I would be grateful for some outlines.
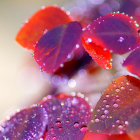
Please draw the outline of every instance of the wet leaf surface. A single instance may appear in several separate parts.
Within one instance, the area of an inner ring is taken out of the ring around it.
[[[137,23],[135,23],[133,19],[126,15],[119,13],[113,13],[106,15],[95,20],[90,24],[87,27],[84,31],[84,32],[86,35],[84,36],[88,39],[86,40],[92,40],[93,42],[94,43],[115,53],[119,54],[123,54],[128,52],[134,49],[138,46],[140,39],[138,35],[138,32]]]
[[[99,65],[103,68],[109,70],[107,69],[111,69],[112,65],[111,64],[111,55],[110,51],[106,50],[103,48],[101,48],[103,47],[95,44],[96,43],[90,42],[84,38],[84,35],[83,37],[83,43],[86,50],[96,63]]]
[[[33,140],[37,140],[44,134],[46,126],[48,122],[48,117],[46,113],[45,109],[39,106],[36,106],[34,107],[22,110],[14,115],[8,120],[1,125],[0,138],[2,140],[26,140],[24,139]]]
[[[60,95],[56,97],[54,96],[49,96],[40,103],[45,107],[49,117],[48,122],[48,126],[46,138],[45,140],[50,140],[54,139],[61,140],[81,140],[85,134],[86,130],[87,130],[87,126],[91,116],[90,107],[86,101],[82,98],[75,96],[74,97],[68,96],[62,96]]]
[[[40,66],[42,70],[47,72],[50,73],[54,73],[67,59],[69,55],[70,54],[75,50],[76,46],[76,45],[81,39],[81,35],[82,31],[80,23],[76,22],[72,22],[67,25],[64,25],[58,26],[45,34],[40,39],[35,47],[34,57],[36,61]]]
[[[122,134],[126,132],[126,127],[128,126],[130,118],[131,119],[133,119],[133,114],[136,114],[140,109],[140,102],[139,104],[140,96],[140,80],[128,75],[126,76],[122,76],[114,80],[108,87],[104,92],[102,96],[98,102],[94,111],[93,112],[93,117],[89,126],[89,129],[92,131],[100,133],[115,134]]]

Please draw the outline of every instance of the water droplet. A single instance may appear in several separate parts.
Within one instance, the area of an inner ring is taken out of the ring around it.
[[[57,130],[62,131],[64,129],[61,127]]]
[[[76,44],[76,48],[79,48],[81,46],[78,44]]]
[[[120,92],[120,89],[116,89],[116,92]]]
[[[70,79],[68,82],[68,86],[71,88],[75,88],[76,86],[76,81],[74,79]]]
[[[87,130],[87,126],[82,126],[80,130],[82,132],[86,132]]]
[[[59,122],[61,120],[59,116],[57,119]]]
[[[67,58],[70,59],[72,57],[71,54],[68,54]]]
[[[114,104],[113,107],[116,108],[118,107],[118,104]]]
[[[123,129],[123,126],[121,125],[118,126],[119,129]]]
[[[122,38],[121,36],[118,40],[119,42],[123,42],[124,40],[123,36]]]
[[[70,123],[69,119],[68,121],[67,119],[66,123]]]
[[[105,114],[109,114],[107,113],[110,111],[106,110],[104,112]]]
[[[60,64],[60,67],[63,68],[64,66],[64,64]]]
[[[95,122],[99,122],[99,119],[97,118],[96,117]]]
[[[127,85],[129,85],[128,81],[126,84]]]
[[[120,120],[117,120],[116,123],[120,123]]]
[[[113,127],[115,127],[114,123],[112,126]]]
[[[61,126],[61,122],[59,121],[57,121],[56,124],[57,127],[60,127]]]
[[[53,137],[53,140],[56,140],[56,137]]]
[[[111,106],[107,105],[106,104],[106,108],[109,108]]]
[[[64,102],[61,102],[61,106],[64,106]]]
[[[56,110],[56,106],[53,106],[52,110]]]
[[[107,99],[109,96],[110,95],[106,95]]]
[[[119,99],[115,100],[118,102],[121,100]]]
[[[105,117],[105,115],[102,115],[101,118],[104,119]]]
[[[74,125],[75,128],[79,127],[79,123],[77,122],[75,122]]]
[[[77,99],[78,98],[72,98],[74,99],[70,102],[74,105],[75,105],[79,103]]]
[[[132,91],[132,89],[129,89],[129,91]]]
[[[106,101],[108,100],[103,100],[104,103],[108,102]]]
[[[126,87],[121,87],[121,90],[124,90],[125,88]]]
[[[90,38],[88,38],[87,42],[90,43],[92,42],[92,39]]]
[[[54,128],[53,127],[49,130],[54,131]]]
[[[136,27],[139,27],[139,24],[136,23],[136,25],[135,23]]]
[[[125,125],[128,125],[128,121],[125,121]]]

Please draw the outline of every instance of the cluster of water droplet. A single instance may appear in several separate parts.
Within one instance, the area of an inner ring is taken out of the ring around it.
[[[84,135],[87,129],[87,126],[90,119],[91,114],[90,113],[90,108],[88,104],[82,98],[73,96],[73,97],[69,96],[61,99],[51,96],[48,100],[48,98],[43,101],[42,105],[45,107],[49,117],[49,120],[47,132],[47,139],[51,138],[56,139],[70,139],[80,140]],[[62,136],[66,135],[66,137],[65,138]]]

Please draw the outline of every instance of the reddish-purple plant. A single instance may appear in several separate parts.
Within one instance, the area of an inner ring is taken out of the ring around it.
[[[130,140],[137,136],[140,140],[140,132],[139,134],[140,126],[140,102],[139,104],[140,96],[140,63],[139,65],[140,57],[140,38],[138,32],[138,24],[129,16],[118,12],[116,13],[111,13],[101,17],[87,24],[86,21],[82,22],[75,21],[64,11],[58,7],[54,6],[46,7],[36,12],[21,28],[16,37],[16,41],[23,46],[23,47],[33,51],[35,61],[37,62],[42,71],[52,74],[57,73],[61,67],[65,67],[65,62],[69,65],[67,61],[72,52],[75,56],[75,57],[80,55],[79,53],[83,52],[84,54],[88,53],[98,65],[105,69],[109,70],[112,68],[111,59],[111,54],[119,54],[121,55],[130,52],[130,54],[126,59],[123,64],[129,71],[137,76],[137,78],[127,75],[122,76],[114,80],[104,92],[97,104],[95,109],[91,109],[90,105],[85,99],[78,96],[69,96],[65,94],[51,95],[48,96],[42,100],[36,105],[22,110],[13,115],[10,119],[4,122],[1,126],[2,128],[0,132],[0,140],[79,140],[89,140],[93,139],[102,140]],[[82,56],[82,61],[87,57]],[[77,48],[82,48],[78,52]],[[93,115],[91,115],[91,110],[93,110]],[[83,45],[85,49],[82,49]]]

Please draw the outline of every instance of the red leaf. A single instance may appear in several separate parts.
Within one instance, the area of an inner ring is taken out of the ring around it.
[[[92,132],[87,131],[83,139],[81,140],[107,140],[107,135],[105,134],[100,134]]]
[[[35,59],[42,69],[43,70],[49,73],[53,73],[65,62],[68,57],[68,55],[72,53],[72,51],[76,48],[76,44],[80,41],[82,31],[80,23],[76,22],[72,22],[67,25],[64,25],[58,26],[50,31],[43,35],[36,45],[35,47],[34,56]]]
[[[93,121],[91,121],[91,123],[89,127],[90,129],[91,130],[95,132],[111,134],[121,134],[126,132],[126,127],[128,126],[129,122],[130,119],[133,118],[133,114],[137,113],[138,110],[140,110],[140,102],[139,104],[140,96],[140,80],[135,78],[131,76],[121,76],[112,82],[105,91],[104,93],[98,102],[95,109],[93,113]]]
[[[127,134],[129,135],[129,137],[133,140],[140,140],[140,130],[137,131],[132,133]]]
[[[22,46],[28,49],[34,50],[34,46],[36,43],[41,37],[44,33],[45,32],[59,25],[64,24],[65,24],[71,21],[71,20],[70,16],[66,14],[67,13],[58,7],[52,6],[48,6],[50,7],[46,7],[39,10],[32,16],[27,20],[29,21],[25,23],[21,28],[18,33],[16,37],[16,41]]]
[[[85,134],[86,130],[87,130],[87,126],[91,116],[90,107],[87,102],[83,99],[79,97],[75,96],[76,97],[66,96],[63,93],[62,95],[54,96],[49,96],[40,103],[45,108],[47,113],[48,113],[49,118],[48,119],[48,127],[47,131],[46,140],[51,140],[55,139],[60,140],[81,140]]]
[[[92,39],[95,44],[102,47],[114,52],[115,53],[119,54],[123,54],[128,52],[134,49],[138,46],[140,39],[138,35],[138,28],[135,26],[138,25],[134,22],[135,21],[128,16],[120,13],[112,13],[110,14],[109,14],[99,18],[92,23],[88,25],[84,32],[86,34],[86,38]]]
[[[87,39],[85,33],[83,36],[83,43],[86,50],[89,54],[95,61],[95,62],[103,68],[109,70],[107,69],[111,69],[112,66],[110,60],[111,62],[111,55],[110,51],[106,50],[103,48],[101,47],[103,46],[98,45],[95,43],[94,42],[96,41],[92,42],[94,41],[90,38],[91,39],[90,42],[88,37]]]
[[[83,139],[81,140],[131,140],[127,134],[119,135],[112,135],[100,134],[92,132],[87,131]]]
[[[123,64],[123,67],[124,65],[127,69],[129,71],[134,74],[135,74],[140,77],[140,48],[138,48],[134,50],[126,59]]]

